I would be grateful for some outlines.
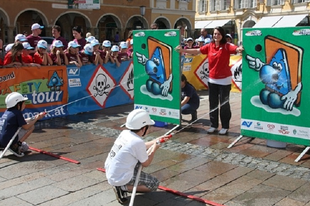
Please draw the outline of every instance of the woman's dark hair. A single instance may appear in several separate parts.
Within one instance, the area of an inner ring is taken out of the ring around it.
[[[227,43],[226,36],[225,38],[226,34],[223,28],[219,26],[217,27],[215,27],[214,30],[218,30],[220,33],[222,37],[222,40],[221,38],[220,44],[224,44]],[[214,41],[214,37],[212,41],[213,43]],[[213,32],[214,34],[214,31]]]
[[[23,50],[24,48],[22,44],[23,43],[17,42],[16,41],[12,47],[11,51],[12,55],[12,62],[16,62],[16,60],[17,58],[19,62],[22,63],[23,63],[22,61],[22,57],[21,55],[17,56],[17,54],[18,52]]]
[[[181,81],[184,82],[184,80],[186,84],[187,83],[187,79],[185,75],[183,73],[181,76]]]
[[[77,32],[81,34],[82,37],[82,28],[79,26],[75,26],[75,28],[74,26],[72,30]]]

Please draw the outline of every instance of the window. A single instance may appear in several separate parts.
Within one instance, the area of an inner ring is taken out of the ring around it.
[[[198,5],[198,13],[206,13],[207,9],[206,8],[206,0],[199,0]]]
[[[229,8],[230,4],[231,1],[229,0],[210,0],[210,11],[216,11],[227,10]]]
[[[294,3],[299,3],[310,2],[310,0],[293,0]]]

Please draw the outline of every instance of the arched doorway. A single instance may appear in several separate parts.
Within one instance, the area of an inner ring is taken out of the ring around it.
[[[82,29],[82,36],[85,37],[86,33],[90,31],[91,30],[91,26],[89,20],[83,15],[79,13],[74,13],[70,12],[62,15],[56,20],[55,25],[57,25],[61,27],[61,35],[68,41],[74,40],[73,39],[72,32],[72,28],[76,26],[80,26]]]
[[[159,29],[170,29],[171,27],[170,22],[164,17],[160,17],[159,19],[158,17],[155,21],[155,22],[158,26]]]
[[[181,18],[177,20],[174,26],[175,30],[178,26],[182,26],[184,28],[184,32],[180,34],[184,37],[190,37],[193,31],[191,30],[192,26],[189,20],[185,18]]]
[[[7,44],[8,42],[8,19],[7,15],[4,11],[0,9],[0,39],[2,39],[3,43],[3,44]]]
[[[99,20],[96,31],[96,35],[98,36],[98,40],[101,42],[103,42],[105,40],[109,40],[112,42],[116,41],[115,40],[115,35],[118,34],[116,33],[121,34],[121,24],[119,20],[115,16],[111,15],[105,15]]]
[[[33,23],[37,23],[45,27],[42,29],[41,36],[46,36],[46,27],[48,26],[46,21],[45,20],[44,16],[40,13],[36,11],[32,10],[28,10],[23,12],[18,16],[18,17],[16,21],[16,26],[14,32],[13,30],[13,35],[19,34],[21,33],[26,35],[26,36],[32,33],[31,28],[31,27]]]
[[[127,39],[128,35],[128,32],[131,30],[133,30],[148,29],[149,27],[147,22],[143,17],[139,16],[134,16],[130,18],[126,24],[124,35],[124,39]]]

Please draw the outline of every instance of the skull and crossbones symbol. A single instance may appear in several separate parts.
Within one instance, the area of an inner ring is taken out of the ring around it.
[[[95,82],[95,86],[92,88],[98,92],[95,94],[94,95],[95,97],[99,95],[99,96],[103,96],[104,94],[107,95],[108,93],[109,92],[105,90],[111,87],[109,86],[111,85],[107,84],[107,77],[103,74],[98,74],[96,77]]]

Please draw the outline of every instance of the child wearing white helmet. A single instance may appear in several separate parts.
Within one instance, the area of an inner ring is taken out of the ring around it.
[[[24,155],[23,152],[27,151],[28,147],[26,143],[24,142],[34,130],[34,125],[36,121],[42,119],[46,114],[43,112],[37,115],[32,119],[24,119],[22,112],[25,108],[25,101],[29,99],[23,96],[17,92],[13,92],[8,94],[5,100],[5,102],[7,109],[4,113],[0,119],[0,147],[5,148],[13,137],[14,135],[20,127],[22,128],[19,133],[15,138],[9,149],[15,156],[21,157]]]
[[[145,167],[149,166],[153,159],[155,152],[159,147],[160,145],[156,143],[157,139],[148,142],[144,142],[142,138],[148,133],[150,126],[155,124],[146,111],[142,109],[135,109],[127,117],[125,125],[127,129],[121,132],[121,133],[115,141],[105,162],[106,176],[110,185],[112,185],[118,201],[122,204],[128,201],[127,196],[127,191],[132,191],[138,170],[139,166],[141,165]],[[149,192],[158,190],[159,181],[154,177],[141,171],[137,192]],[[153,149],[150,154],[147,154],[147,149],[151,147],[153,144]]]

